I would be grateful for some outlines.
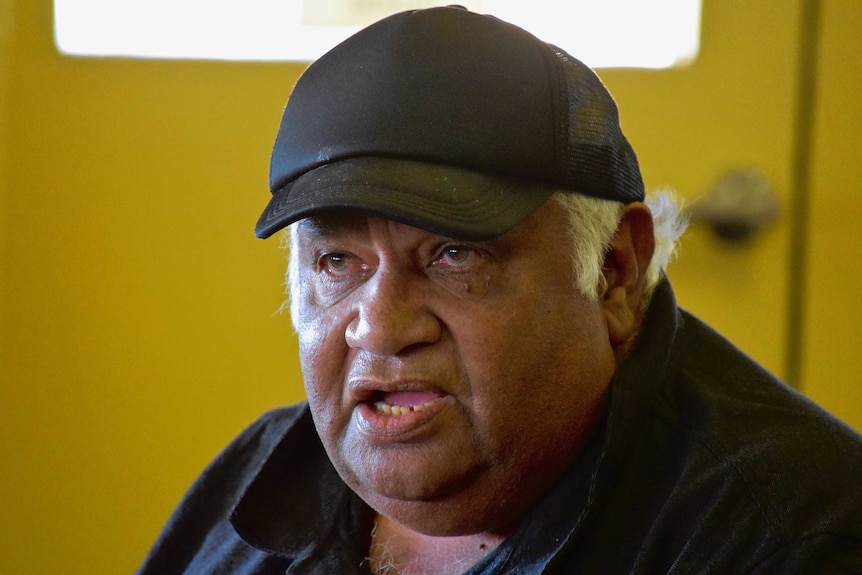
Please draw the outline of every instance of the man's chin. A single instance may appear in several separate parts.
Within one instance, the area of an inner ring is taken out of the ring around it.
[[[461,438],[438,434],[434,437],[420,441],[389,445],[369,445],[362,434],[349,436],[346,441],[338,445],[336,467],[343,480],[366,501],[378,497],[389,501],[408,503],[429,503],[440,502],[456,497],[465,490],[469,490],[489,472],[489,463],[476,456],[476,451],[463,446],[468,442]]]
[[[383,481],[373,485],[351,485],[352,489],[372,508],[379,513],[414,531],[427,535],[438,536],[453,536],[504,531],[511,519],[505,500],[498,497],[490,497],[479,489],[475,478],[433,482],[429,482],[427,477],[413,481],[403,476],[396,482]]]
[[[432,536],[447,537],[469,535],[481,533],[505,533],[511,522],[502,509],[494,509],[487,513],[485,502],[475,502],[479,505],[467,505],[456,499],[448,499],[433,501],[408,501],[377,498],[370,505],[374,510],[405,527],[422,534]]]
[[[361,480],[348,482],[353,489],[364,499],[370,503],[379,501],[387,504],[420,505],[440,504],[457,497],[460,492],[468,488],[473,479],[464,473],[443,476],[436,470],[423,471],[421,468],[412,470],[394,468],[364,473]]]

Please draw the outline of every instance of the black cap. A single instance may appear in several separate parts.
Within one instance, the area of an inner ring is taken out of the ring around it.
[[[491,16],[474,14],[456,6],[406,12],[392,15],[356,33],[312,64],[300,77],[285,109],[271,157],[270,186],[273,196],[256,225],[256,235],[263,238],[321,209],[350,208],[461,239],[489,239],[510,230],[560,190],[629,203],[644,198],[644,187],[635,153],[621,132],[616,104],[594,72],[576,59],[519,28]]]

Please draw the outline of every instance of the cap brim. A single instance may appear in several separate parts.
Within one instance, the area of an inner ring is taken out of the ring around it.
[[[358,157],[330,163],[312,170],[273,192],[273,196],[256,225],[255,232],[258,237],[265,238],[292,223],[320,211],[337,208],[350,209],[392,220],[450,237],[468,240],[481,240],[494,238],[513,228],[541,206],[559,188],[549,184],[450,166],[403,159],[371,157]]]

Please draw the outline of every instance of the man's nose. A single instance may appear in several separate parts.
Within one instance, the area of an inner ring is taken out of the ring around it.
[[[439,320],[428,307],[428,286],[423,286],[420,278],[389,270],[379,270],[356,294],[357,298],[356,315],[346,328],[345,339],[350,347],[359,348],[376,355],[398,355],[413,346],[432,343],[439,339],[442,327]]]

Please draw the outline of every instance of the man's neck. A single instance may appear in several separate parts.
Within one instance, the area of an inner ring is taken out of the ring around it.
[[[498,535],[481,534],[447,537],[428,536],[413,531],[385,517],[378,515],[373,528],[369,553],[369,561],[373,575],[461,575],[499,545],[506,538]]]

